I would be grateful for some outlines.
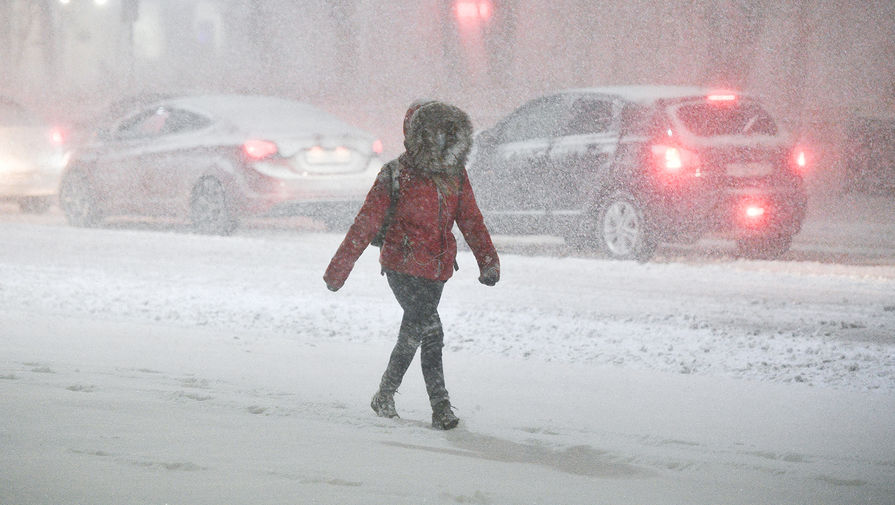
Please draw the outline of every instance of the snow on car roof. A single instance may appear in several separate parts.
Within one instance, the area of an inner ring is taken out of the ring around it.
[[[695,86],[642,85],[625,85],[619,86],[592,87],[566,90],[565,93],[595,93],[618,96],[626,101],[638,103],[647,103],[654,102],[660,99],[695,97],[708,95],[718,90]]]
[[[256,95],[203,95],[195,96],[178,97],[160,102],[161,104],[198,112],[241,128],[252,130],[261,129],[303,130],[319,134],[357,134],[361,131],[330,114],[307,103],[275,97]]]

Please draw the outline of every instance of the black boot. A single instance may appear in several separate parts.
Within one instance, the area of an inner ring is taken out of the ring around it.
[[[443,430],[449,430],[454,428],[459,424],[459,419],[454,414],[449,400],[444,400],[433,406],[432,422],[433,428]]]
[[[397,418],[399,417],[395,409],[394,396],[393,394],[387,394],[380,391],[373,396],[371,403],[371,407],[378,417]]]

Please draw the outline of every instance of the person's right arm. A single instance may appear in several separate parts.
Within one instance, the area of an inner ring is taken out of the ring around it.
[[[328,288],[333,291],[340,289],[347,279],[356,261],[371,242],[384,222],[386,213],[390,203],[390,178],[388,165],[384,165],[372,188],[368,193],[364,203],[325,272],[324,280]]]

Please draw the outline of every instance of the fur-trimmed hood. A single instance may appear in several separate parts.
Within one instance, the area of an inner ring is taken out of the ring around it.
[[[469,116],[458,107],[437,101],[426,101],[422,103],[414,102],[405,117],[405,135],[404,146],[413,166],[422,171],[431,173],[458,174],[464,166],[472,146],[473,138],[473,128]]]

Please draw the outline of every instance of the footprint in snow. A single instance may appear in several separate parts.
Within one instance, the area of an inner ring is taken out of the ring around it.
[[[83,392],[88,393],[96,391],[96,386],[92,385],[75,384],[66,388],[68,391],[79,392]]]

